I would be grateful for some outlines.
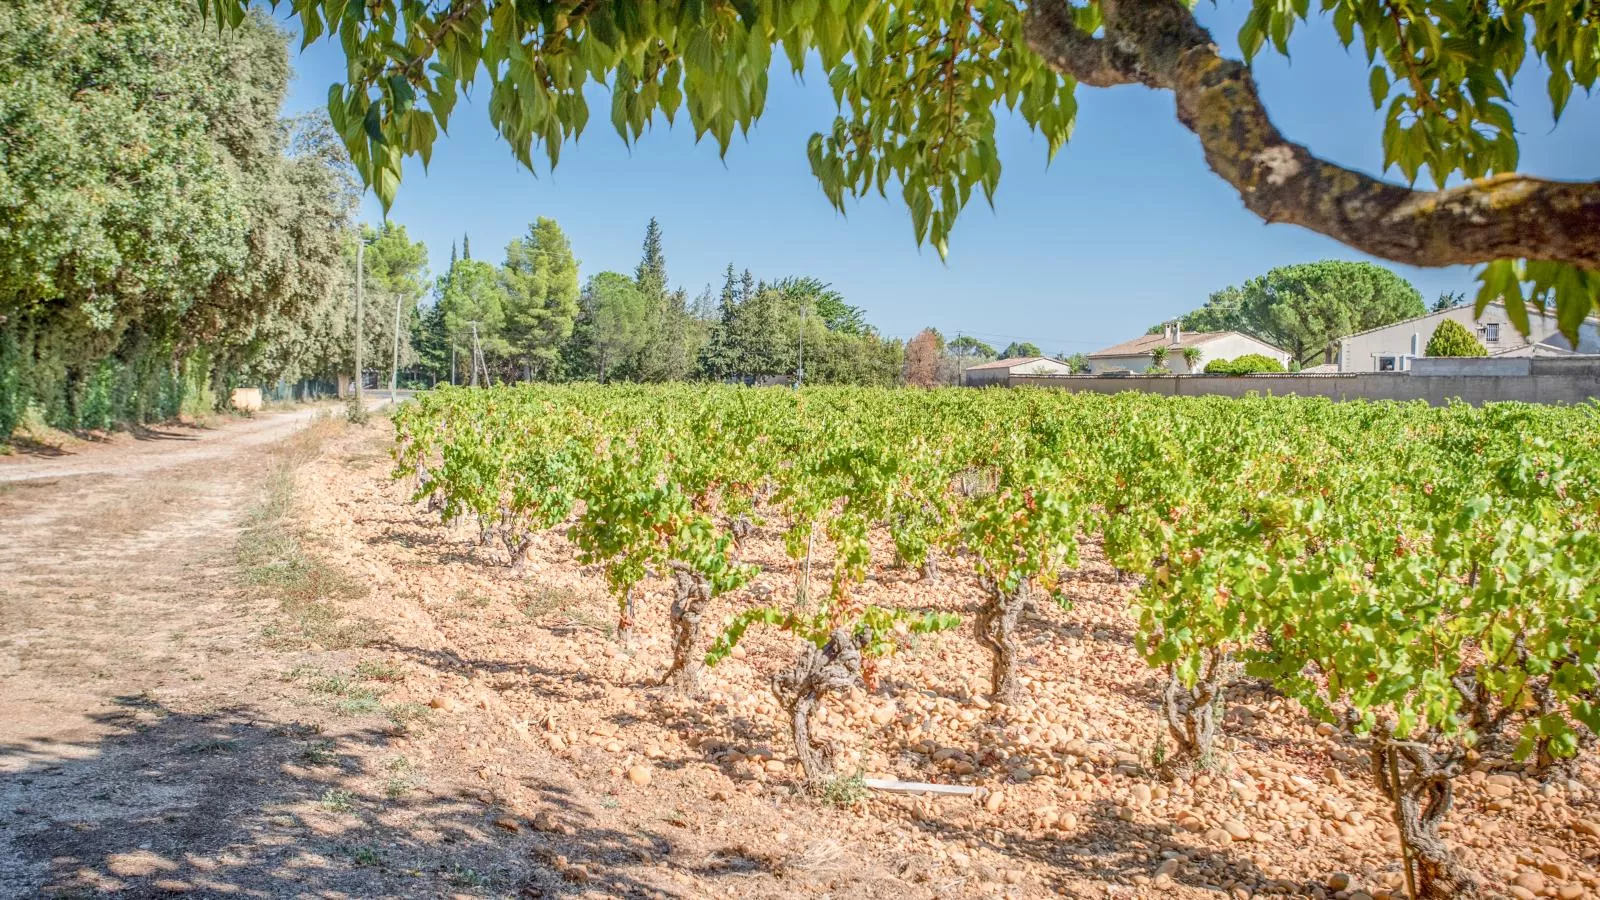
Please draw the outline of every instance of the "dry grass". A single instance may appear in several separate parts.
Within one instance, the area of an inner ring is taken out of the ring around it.
[[[366,597],[367,587],[313,551],[295,514],[296,476],[300,468],[318,457],[325,442],[345,426],[331,417],[321,417],[284,444],[278,451],[278,462],[267,479],[261,502],[253,509],[238,546],[238,557],[246,582],[277,597],[292,627],[268,629],[268,644],[285,648],[314,645],[332,649],[367,645],[375,637],[371,621],[344,616],[339,603]]]

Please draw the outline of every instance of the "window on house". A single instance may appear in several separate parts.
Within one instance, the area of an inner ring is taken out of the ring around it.
[[[1499,330],[1500,326],[1497,322],[1483,325],[1484,333],[1484,338],[1485,342],[1497,342],[1499,338]]]
[[[1410,343],[1410,352],[1412,356],[1418,355],[1419,349],[1419,334],[1413,333]]]
[[[1378,359],[1378,371],[1383,372],[1392,372],[1397,370],[1397,358],[1393,356],[1380,356]]]

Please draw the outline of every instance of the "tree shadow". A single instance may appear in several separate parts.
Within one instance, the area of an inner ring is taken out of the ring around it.
[[[1026,859],[1042,864],[1045,884],[1051,891],[1066,896],[1079,896],[1084,881],[1097,885],[1095,896],[1164,896],[1180,885],[1216,891],[1229,882],[1252,884],[1271,881],[1247,856],[1229,847],[1214,848],[1166,825],[1137,823],[1124,817],[1124,809],[1103,798],[1071,811],[1077,820],[1071,828],[1040,833],[993,829],[976,809],[946,817],[910,815],[915,826],[936,836],[947,845],[986,849],[1008,859]],[[1171,884],[1157,882],[1155,875],[1164,857],[1180,857],[1180,863],[1169,876]]]
[[[667,838],[634,828],[610,827],[554,786],[541,786],[539,798],[572,824],[556,834],[534,830],[468,791],[413,783],[400,777],[411,770],[404,757],[356,752],[385,744],[386,728],[358,728],[329,739],[315,726],[275,721],[248,707],[231,707],[200,715],[175,712],[146,697],[129,695],[97,720],[111,734],[88,742],[18,739],[0,748],[0,896],[88,896],[109,893],[138,898],[185,892],[205,896],[568,896],[598,890],[609,896],[680,897],[659,875],[673,848]],[[682,878],[715,877],[724,870],[709,864],[673,864]]]

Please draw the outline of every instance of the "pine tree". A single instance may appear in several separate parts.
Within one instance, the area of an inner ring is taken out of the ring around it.
[[[743,273],[740,286],[740,302],[747,302],[757,294],[757,288],[751,271],[747,268]]]
[[[648,223],[642,249],[642,256],[635,273],[635,281],[640,291],[647,299],[656,300],[665,294],[667,282],[666,262],[662,245],[662,233],[657,220],[653,216]]]
[[[732,306],[736,306],[739,300],[738,289],[738,282],[733,263],[731,261],[726,268],[725,277],[725,283],[722,289],[720,300],[722,317],[726,319]]]
[[[453,269],[458,260],[457,246],[455,242],[452,242],[449,267]]]
[[[470,247],[470,242],[468,236],[464,233],[462,241],[462,260],[471,260]]]

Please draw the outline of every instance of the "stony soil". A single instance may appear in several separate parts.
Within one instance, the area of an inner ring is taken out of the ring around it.
[[[1395,832],[1370,783],[1361,747],[1256,685],[1239,684],[1229,697],[1228,743],[1218,768],[1173,781],[1154,773],[1159,683],[1133,650],[1124,585],[1091,548],[1067,591],[1071,609],[1037,608],[1024,618],[1025,701],[1003,709],[985,701],[987,661],[970,630],[979,587],[950,561],[934,585],[905,570],[876,570],[861,591],[868,602],[961,613],[962,629],[920,639],[878,666],[875,690],[829,700],[823,728],[842,771],[977,787],[976,797],[913,797],[840,789],[827,799],[806,794],[768,681],[799,649],[791,636],[753,628],[734,655],[705,675],[706,697],[687,701],[654,684],[667,665],[667,581],[648,581],[636,639],[624,647],[611,634],[616,605],[558,532],[542,536],[520,570],[467,526],[444,527],[389,476],[386,423],[331,431],[322,456],[295,469],[294,531],[319,595],[309,608],[267,584],[246,585],[239,547],[250,542],[248,509],[279,462],[264,446],[163,470],[0,488],[0,561],[11,578],[0,597],[0,896],[125,896],[848,897],[1385,897],[1401,888]],[[1540,783],[1494,761],[1461,780],[1446,836],[1498,896],[1600,897],[1600,773],[1590,761],[1569,780]],[[766,568],[756,585],[716,602],[710,622],[752,602],[788,604],[797,577],[771,529],[758,529],[741,554]]]
[[[447,527],[409,499],[410,482],[391,480],[382,463],[353,469],[334,454],[310,470],[309,517],[323,528],[326,552],[372,585],[361,614],[383,623],[387,640],[366,652],[401,671],[389,697],[431,708],[428,724],[400,741],[424,778],[462,783],[530,862],[495,872],[495,885],[540,893],[777,896],[1244,896],[1264,894],[1377,899],[1403,890],[1395,831],[1372,786],[1362,747],[1257,684],[1241,683],[1230,692],[1226,750],[1218,768],[1173,781],[1154,774],[1151,757],[1162,737],[1156,706],[1159,684],[1131,646],[1128,590],[1092,548],[1066,592],[1072,607],[1034,609],[1024,621],[1026,700],[1012,708],[996,708],[984,699],[987,662],[970,629],[980,590],[952,561],[934,585],[911,572],[880,568],[860,590],[866,602],[962,613],[963,629],[925,638],[879,665],[877,689],[829,702],[824,727],[844,772],[977,786],[976,798],[806,796],[769,680],[798,650],[791,636],[753,629],[732,657],[707,674],[705,698],[687,701],[654,684],[669,660],[666,580],[648,581],[637,638],[623,647],[610,632],[616,613],[598,572],[581,565],[559,531],[541,536],[520,571],[467,525]],[[1569,779],[1540,783],[1504,761],[1485,761],[1461,781],[1445,836],[1485,879],[1491,895],[1600,898],[1600,776],[1591,760]],[[774,531],[760,528],[740,555],[765,567],[755,586],[717,601],[713,622],[745,604],[790,602],[797,576]]]

